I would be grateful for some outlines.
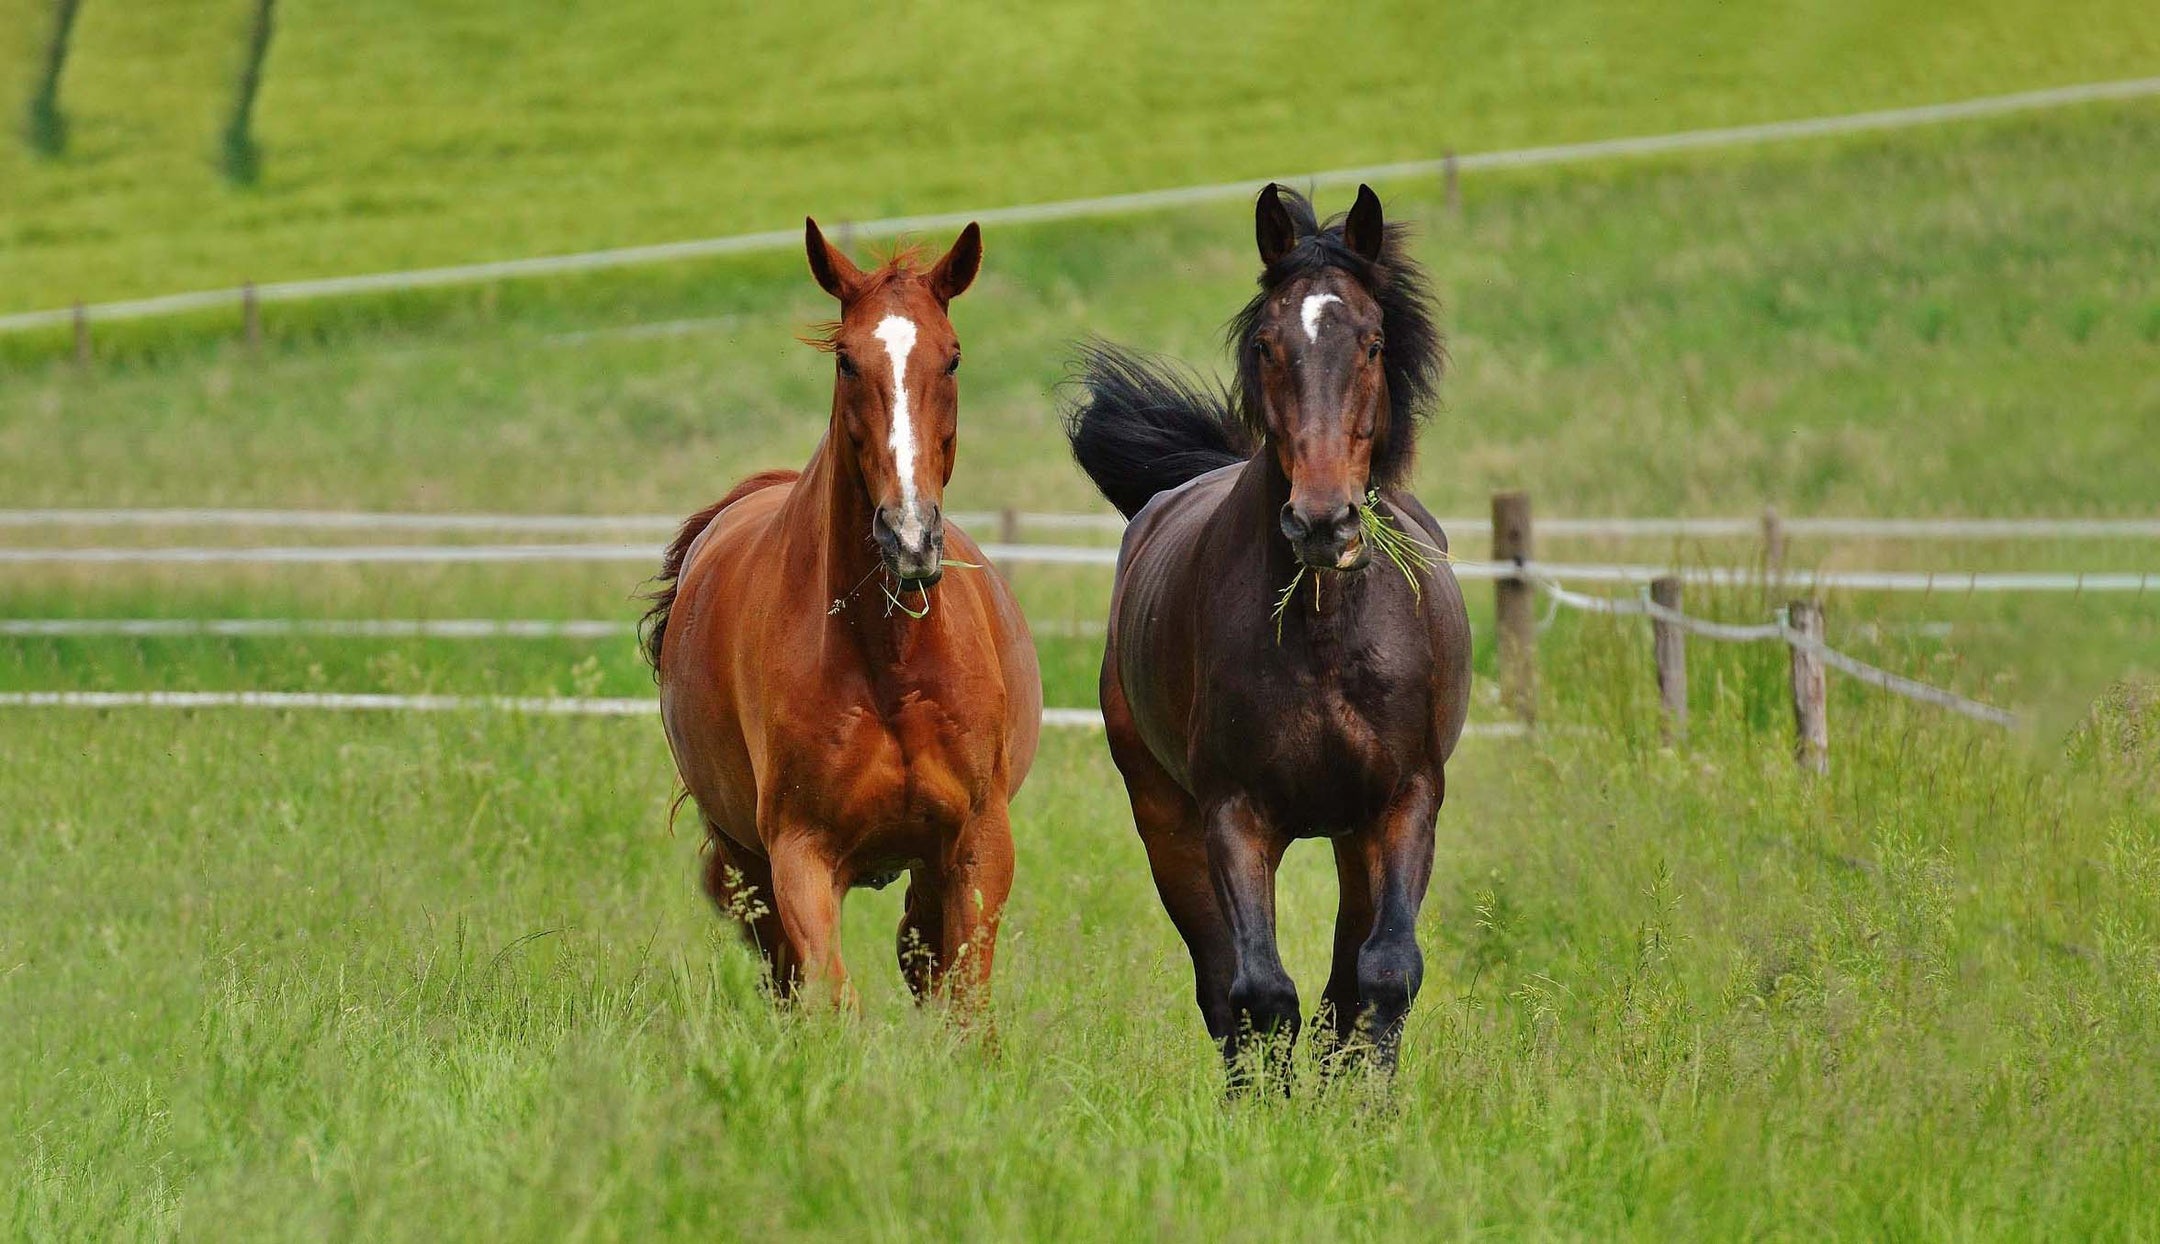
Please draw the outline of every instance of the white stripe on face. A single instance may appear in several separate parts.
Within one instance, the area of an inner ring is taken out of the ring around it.
[[[921,542],[924,523],[918,498],[915,472],[916,440],[912,425],[906,372],[908,359],[917,341],[918,327],[908,318],[889,314],[877,326],[873,335],[884,344],[890,360],[894,387],[892,418],[889,440],[895,469],[902,491],[902,511],[896,533],[904,546],[915,547]]]
[[[1301,309],[1301,322],[1310,343],[1317,341],[1317,337],[1320,317],[1328,304],[1343,301],[1337,296],[1329,292],[1307,296],[1304,300]]]

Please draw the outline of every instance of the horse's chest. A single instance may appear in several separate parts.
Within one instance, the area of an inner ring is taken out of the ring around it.
[[[994,748],[928,698],[909,693],[887,711],[862,703],[805,724],[789,744],[795,758],[778,777],[786,786],[775,793],[802,812],[828,824],[861,827],[867,832],[957,829],[978,802],[994,767]]]
[[[1210,713],[1214,776],[1255,796],[1281,827],[1295,834],[1333,834],[1368,823],[1385,809],[1416,761],[1424,730],[1417,697],[1399,689],[1415,686],[1414,671],[1351,661],[1339,666],[1285,666],[1258,677],[1218,681]]]

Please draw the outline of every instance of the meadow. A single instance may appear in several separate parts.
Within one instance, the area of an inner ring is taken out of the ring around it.
[[[1663,746],[1641,626],[1560,612],[1540,639],[1543,734],[1466,740],[1454,763],[1423,929],[1429,971],[1394,1085],[1298,1072],[1287,1096],[1228,1102],[1100,736],[1054,730],[1015,812],[1020,867],[987,1031],[909,1006],[891,958],[899,890],[853,895],[845,929],[860,1015],[776,1013],[696,888],[697,835],[668,823],[674,780],[656,722],[436,715],[0,710],[0,1236],[42,1238],[902,1238],[1381,1237],[2151,1238],[2160,1165],[2160,601],[2139,597],[1835,594],[1830,639],[1868,660],[2020,711],[2006,734],[1833,681],[1830,775],[1796,771],[1782,651],[1693,643],[1690,738]],[[163,76],[140,76],[156,26],[124,27],[92,0],[81,55],[82,150],[57,166],[1,154],[0,309],[260,277],[439,262],[785,224],[806,206],[832,218],[1043,198],[1430,153],[1435,139],[1377,123],[1418,110],[1459,120],[1465,149],[1869,107],[2136,73],[2153,63],[2154,19],[2127,6],[2071,21],[2009,3],[1613,16],[1475,5],[1396,15],[1364,64],[1328,57],[1291,104],[1265,94],[1305,46],[1289,34],[1149,80],[1225,12],[1091,9],[1041,25],[956,7],[832,39],[787,99],[754,55],[729,94],[650,41],[691,16],[659,1],[503,22],[492,5],[449,5],[427,39],[390,3],[292,10],[265,101],[269,180],[245,195],[215,188],[185,118],[215,106],[223,34],[182,3]],[[1416,479],[1435,513],[1480,515],[1493,488],[1528,487],[1543,514],[2152,515],[2160,435],[2160,107],[2124,104],[1832,143],[1466,179],[1460,216],[1429,181],[1378,186],[1439,284],[1454,364]],[[87,372],[49,338],[0,342],[0,495],[6,505],[237,505],[610,514],[684,512],[750,469],[800,460],[823,430],[829,363],[791,340],[829,310],[791,253],[271,312],[257,353],[216,316],[103,331]],[[984,279],[953,310],[967,353],[955,508],[1100,509],[1056,439],[1055,392],[1072,340],[1098,334],[1218,366],[1220,328],[1253,279],[1249,216],[1235,205],[993,232]],[[651,676],[618,640],[0,639],[0,691],[169,688],[643,695]],[[642,565],[4,569],[4,617],[634,618]],[[1796,543],[1795,568],[2156,569],[2149,541]],[[1037,624],[1049,704],[1092,704],[1104,573],[1023,565],[1009,572]],[[1283,950],[1310,1006],[1324,974],[1332,870],[1307,846],[1284,869]],[[1748,543],[1544,541],[1545,557],[1748,564]],[[727,15],[728,47],[796,46],[830,14],[799,6]],[[251,541],[260,532],[11,530],[8,544]],[[1774,603],[1752,589],[1692,597],[1695,613],[1753,622]],[[862,102],[915,69],[935,87],[888,114]],[[1138,59],[1043,53],[1130,31]],[[1463,72],[1431,73],[1412,54],[1429,35]],[[1490,592],[1469,592],[1487,674]],[[367,64],[369,95],[340,94],[340,67]],[[929,74],[961,21],[960,72]],[[1092,108],[1057,85],[1101,79]],[[1499,720],[1488,678],[1473,719]]]

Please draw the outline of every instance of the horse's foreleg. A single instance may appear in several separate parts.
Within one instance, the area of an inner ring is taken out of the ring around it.
[[[1014,853],[1007,808],[1001,800],[985,805],[962,827],[941,870],[937,957],[931,971],[932,984],[966,1005],[987,1005],[999,927],[1014,875]]]
[[[783,929],[776,910],[777,900],[769,862],[739,845],[716,826],[708,825],[707,856],[704,880],[707,891],[723,916],[738,923],[748,941],[765,957],[775,993],[785,993],[790,979]]]
[[[844,886],[821,835],[789,827],[767,842],[776,906],[789,976],[788,992],[805,997],[824,992],[836,1003],[849,1006],[854,1001],[839,946],[839,919]]]
[[[1285,1072],[1301,1021],[1296,987],[1280,960],[1275,929],[1275,878],[1287,841],[1265,824],[1241,795],[1213,806],[1207,815],[1207,857],[1217,903],[1228,921],[1237,965],[1229,990],[1232,1032],[1223,1049],[1236,1085],[1250,1072],[1243,1056],[1257,1045],[1268,1069],[1279,1077]]]
[[[1369,1043],[1379,1065],[1391,1071],[1396,1064],[1404,1021],[1422,983],[1423,960],[1416,938],[1416,925],[1433,869],[1435,822],[1443,795],[1443,778],[1436,774],[1407,782],[1377,827],[1354,836],[1345,845],[1356,859],[1342,863],[1346,913],[1352,904],[1347,894],[1359,864],[1372,917],[1370,931],[1356,951],[1354,966],[1356,1006],[1354,1028],[1343,1031]]]
[[[1352,1042],[1361,1008],[1358,979],[1358,962],[1361,949],[1374,929],[1375,909],[1364,844],[1354,837],[1341,837],[1333,841],[1339,896],[1338,911],[1334,928],[1330,973],[1315,1021],[1314,1040],[1322,1046],[1323,1066],[1328,1067]]]

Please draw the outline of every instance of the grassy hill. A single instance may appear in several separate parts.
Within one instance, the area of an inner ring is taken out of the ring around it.
[[[1287,3],[855,6],[826,3],[717,6],[673,0],[509,6],[480,0],[300,0],[282,5],[259,113],[267,176],[247,191],[223,185],[210,158],[245,23],[238,0],[85,4],[63,93],[76,138],[66,159],[36,162],[18,142],[0,142],[0,312],[267,279],[430,265],[785,227],[809,210],[831,219],[1004,204],[1524,145],[1874,108],[2154,72],[2160,64],[2160,15],[2133,0],[2095,0],[2074,12],[2012,0],[1655,5],[1455,3],[1312,6]],[[42,32],[42,0],[20,0],[0,29],[0,101],[14,118]]]

